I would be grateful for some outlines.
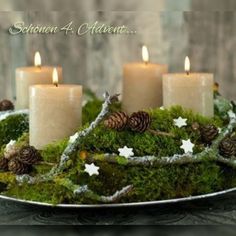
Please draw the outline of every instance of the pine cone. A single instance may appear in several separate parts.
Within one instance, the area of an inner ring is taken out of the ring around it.
[[[217,136],[219,132],[217,127],[211,124],[209,124],[207,125],[201,126],[200,130],[201,136],[203,142],[208,144],[212,142]]]
[[[7,171],[8,171],[8,162],[9,162],[6,158],[2,157],[0,160],[0,170]]]
[[[13,172],[14,174],[19,175],[26,174],[30,172],[30,166],[23,163],[16,159],[13,159],[9,161],[8,166],[9,171]]]
[[[134,131],[142,133],[147,130],[151,123],[151,118],[149,114],[146,112],[140,111],[132,114],[128,121],[128,125],[132,131]]]
[[[14,106],[12,102],[8,100],[2,100],[0,103],[0,111],[14,110]]]
[[[122,131],[125,127],[128,121],[128,115],[124,112],[116,112],[112,114],[104,121],[104,125],[108,128],[113,129],[120,131]]]
[[[192,123],[191,127],[193,131],[198,131],[200,127],[199,123],[197,122],[193,122],[195,123]]]
[[[221,155],[225,157],[230,157],[236,154],[236,147],[234,142],[229,138],[226,138],[222,140],[219,145],[219,151],[220,155]]]
[[[19,156],[18,154],[17,159],[18,160],[23,163],[28,165],[32,165],[37,163],[42,159],[40,154],[37,149],[36,149],[32,146],[25,146],[24,148],[23,146],[19,152]]]

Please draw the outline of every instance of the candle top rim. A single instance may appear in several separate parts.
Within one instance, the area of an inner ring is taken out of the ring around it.
[[[165,76],[182,76],[191,77],[191,75],[194,76],[200,75],[202,76],[206,75],[204,76],[214,75],[213,73],[201,72],[191,72],[188,74],[185,72],[178,72],[174,73],[166,73],[162,75]]]
[[[141,62],[136,61],[138,62],[129,62],[125,64],[124,65],[124,66],[128,66],[141,65],[145,67],[146,66],[151,66],[149,65],[154,66],[167,66],[168,68],[168,64],[162,63],[156,63],[148,61],[150,62],[147,63],[139,61]]]
[[[69,88],[73,87],[73,88],[77,87],[77,88],[81,87],[82,88],[83,86],[79,84],[58,84],[58,86],[56,86],[53,84],[33,84],[35,85],[31,85],[30,88],[53,88],[57,89],[60,88]]]
[[[32,70],[34,70],[33,72],[38,73],[36,72],[41,72],[41,71],[46,69],[47,70],[54,70],[52,69],[56,67],[58,69],[63,68],[59,65],[57,66],[39,66],[41,67],[35,66],[27,66],[15,68],[17,69],[15,70],[20,72],[23,71],[28,71],[32,72]]]

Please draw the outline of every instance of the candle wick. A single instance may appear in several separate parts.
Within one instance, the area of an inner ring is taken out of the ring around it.
[[[41,65],[38,65],[37,68],[41,70]]]
[[[145,65],[149,64],[148,63],[148,61],[145,61]]]
[[[55,86],[58,87],[58,83],[55,83]]]
[[[188,71],[186,71],[186,74],[189,75],[191,73]]]

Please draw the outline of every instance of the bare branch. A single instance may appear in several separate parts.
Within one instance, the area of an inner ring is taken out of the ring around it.
[[[27,115],[29,114],[29,110],[27,109],[23,109],[25,110],[15,110],[17,111],[12,110],[8,111],[0,112],[0,121],[4,120],[10,116],[23,114]]]

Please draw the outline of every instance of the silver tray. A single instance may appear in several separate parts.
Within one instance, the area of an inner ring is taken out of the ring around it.
[[[143,206],[154,205],[158,205],[176,203],[185,202],[213,197],[221,196],[226,194],[229,193],[236,191],[236,187],[234,188],[233,188],[217,192],[206,194],[181,198],[172,199],[155,201],[140,202],[124,203],[101,204],[61,204],[55,205],[47,203],[33,201],[18,199],[2,195],[0,195],[0,199],[2,199],[12,201],[17,203],[21,203],[30,205],[41,206],[59,208],[66,208],[70,209],[77,208],[98,208],[127,207]]]

